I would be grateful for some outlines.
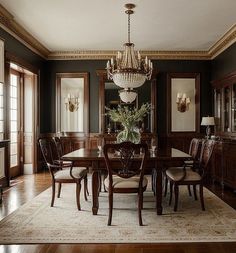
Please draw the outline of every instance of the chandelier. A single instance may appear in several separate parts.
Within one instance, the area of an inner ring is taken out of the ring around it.
[[[123,89],[119,91],[119,95],[122,102],[123,101],[125,103],[131,103],[135,100],[137,96],[137,92],[132,89],[128,89],[126,88],[124,89]]]
[[[75,95],[68,94],[68,96],[69,97],[65,98],[65,102],[66,108],[68,111],[73,112],[77,111],[79,107],[79,97],[77,96],[73,96]]]
[[[143,59],[139,51],[134,52],[134,44],[130,42],[130,15],[134,13],[133,9],[135,8],[135,4],[126,4],[125,7],[127,9],[124,13],[128,14],[128,42],[124,44],[124,51],[122,54],[119,50],[115,60],[112,56],[111,60],[108,60],[106,69],[107,71],[108,79],[113,80],[116,85],[122,88],[127,90],[139,87],[139,86],[143,85],[146,80],[150,80],[152,75],[153,65],[151,61],[147,57]],[[136,93],[132,89],[132,94]]]

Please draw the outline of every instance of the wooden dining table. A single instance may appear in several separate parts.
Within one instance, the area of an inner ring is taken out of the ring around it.
[[[190,155],[177,149],[169,147],[158,149],[154,152],[150,151],[147,160],[146,166],[147,174],[153,170],[154,170],[156,175],[155,178],[154,189],[156,200],[156,210],[158,215],[161,215],[163,210],[162,203],[162,181],[163,173],[166,168],[174,166],[182,166],[185,160],[191,159]],[[73,162],[73,166],[86,167],[90,167],[92,172],[92,214],[97,215],[99,207],[99,200],[100,178],[100,174],[102,170],[105,170],[105,162],[103,154],[96,149],[90,149],[82,148],[69,153],[62,156],[62,160],[69,161]]]

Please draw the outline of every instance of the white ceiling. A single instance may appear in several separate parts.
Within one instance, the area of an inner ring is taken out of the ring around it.
[[[0,3],[14,16],[15,20],[51,51],[94,50],[115,50],[122,49],[123,43],[127,42],[127,16],[124,12],[124,4],[131,2],[136,4],[135,14],[131,16],[131,41],[135,43],[135,48],[142,50],[182,50],[186,51],[197,50],[207,50],[221,38],[236,22],[236,0],[129,0],[88,0],[84,1],[80,0],[0,0]]]

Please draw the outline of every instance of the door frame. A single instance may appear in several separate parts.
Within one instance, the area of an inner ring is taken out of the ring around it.
[[[34,113],[33,118],[33,132],[32,130],[33,138],[33,159],[32,163],[33,167],[33,173],[37,173],[38,171],[38,162],[37,164],[38,156],[38,145],[37,141],[39,137],[39,127],[40,123],[39,116],[40,112],[39,108],[40,95],[39,91],[40,77],[40,70],[29,63],[17,57],[13,54],[6,51],[5,56],[6,61],[5,62],[5,93],[7,98],[4,105],[5,105],[5,139],[10,139],[9,113],[10,103],[9,97],[10,93],[9,87],[10,79],[10,63],[13,63],[22,68],[31,72],[35,75],[34,81],[33,94],[34,110],[33,108]],[[23,138],[21,142],[22,144],[23,142]],[[22,161],[22,165],[23,163],[25,161]]]

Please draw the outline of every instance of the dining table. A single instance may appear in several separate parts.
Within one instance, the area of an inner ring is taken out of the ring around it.
[[[183,151],[170,147],[162,147],[164,148],[159,148],[154,151],[150,150],[148,155],[145,169],[147,173],[155,172],[155,177],[154,188],[153,190],[155,194],[156,204],[156,209],[157,215],[161,215],[163,210],[162,203],[162,180],[164,171],[169,167],[175,167],[182,166],[186,160],[190,160],[191,156]],[[68,161],[72,161],[72,166],[81,167],[87,167],[91,168],[92,176],[92,211],[93,215],[97,215],[99,208],[100,177],[100,172],[106,170],[105,160],[102,151],[95,149],[80,148],[80,149],[73,151],[62,156],[61,160]]]

